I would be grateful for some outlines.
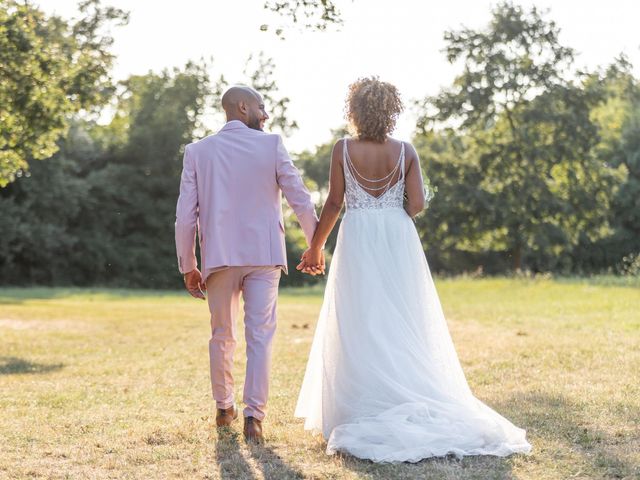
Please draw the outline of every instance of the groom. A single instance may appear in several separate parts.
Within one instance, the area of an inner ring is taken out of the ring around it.
[[[272,339],[276,328],[276,304],[281,270],[287,271],[281,191],[294,211],[310,245],[318,221],[311,198],[279,135],[264,133],[262,129],[268,117],[262,98],[258,92],[246,86],[233,86],[222,95],[222,106],[226,114],[227,122],[218,133],[186,146],[176,215],[175,236],[179,270],[184,276],[185,286],[193,297],[205,299],[204,291],[208,291],[208,302],[211,315],[211,334],[209,349],[212,392],[217,405],[216,425],[229,426],[238,414],[234,400],[233,355],[236,344],[236,321],[241,293],[244,300],[244,316],[247,362],[243,396],[244,408],[244,435],[247,440],[262,441],[262,426],[268,394]],[[196,230],[199,238],[202,274],[198,269],[195,248]]]

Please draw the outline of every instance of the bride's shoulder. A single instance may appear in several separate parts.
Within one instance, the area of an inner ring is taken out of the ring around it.
[[[332,158],[335,159],[342,159],[342,157],[346,143],[347,139],[348,138],[344,137],[335,141],[335,142],[332,148]]]
[[[394,144],[399,146],[403,144],[405,145],[405,148],[410,145],[411,145],[409,141],[399,139],[391,136],[388,136],[387,138],[387,142]]]
[[[389,136],[388,139],[389,141],[394,143],[396,148],[400,148],[404,147],[404,152],[405,160],[408,166],[413,161],[418,158],[418,154],[415,148],[411,142],[398,139]]]
[[[346,137],[335,140],[331,153],[331,160],[330,162],[333,167],[338,167],[342,168],[345,161],[346,161],[346,157],[350,157],[351,151],[350,153],[351,143],[352,139]]]
[[[399,139],[389,136],[388,138],[388,142],[392,145],[396,146],[397,148],[401,148],[403,145],[406,153],[413,152],[415,152],[415,148],[412,144],[411,142]]]

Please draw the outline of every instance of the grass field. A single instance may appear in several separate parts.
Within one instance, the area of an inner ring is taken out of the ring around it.
[[[456,347],[472,389],[478,397],[526,430],[534,452],[528,456],[425,460],[417,464],[378,465],[344,456],[325,456],[323,440],[303,430],[301,421],[292,416],[322,298],[320,290],[281,291],[268,416],[265,422],[266,445],[247,447],[242,438],[240,420],[228,431],[216,432],[208,374],[208,314],[205,302],[193,300],[181,292],[51,289],[0,289],[0,478],[227,479],[504,479],[640,478],[640,284],[619,282],[578,280],[449,279],[436,282]],[[245,345],[240,337],[236,357],[237,399],[241,398]]]

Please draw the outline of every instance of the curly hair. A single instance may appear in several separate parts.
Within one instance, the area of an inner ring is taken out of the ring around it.
[[[395,128],[397,118],[404,108],[397,88],[392,84],[380,81],[377,77],[360,78],[350,85],[345,106],[345,116],[357,138],[363,140],[370,140],[382,143]]]

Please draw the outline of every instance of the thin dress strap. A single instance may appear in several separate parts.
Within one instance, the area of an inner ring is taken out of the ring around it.
[[[403,181],[405,178],[405,146],[404,141],[401,142],[400,163],[400,167],[401,173],[399,177],[398,182]]]
[[[345,137],[343,140],[343,166],[346,166],[347,158],[346,153],[347,155],[347,140]]]
[[[343,144],[343,164],[346,169],[359,186],[366,191],[379,191],[383,190],[382,195],[393,186],[391,185],[393,178],[400,168],[400,174],[396,183],[398,183],[404,180],[404,142],[401,142],[401,152],[394,168],[390,173],[379,179],[371,179],[364,176],[358,171],[352,161],[348,152],[347,140],[345,137]],[[363,185],[360,179],[372,183],[377,183],[379,184],[386,181],[386,183],[378,187],[371,187]]]

